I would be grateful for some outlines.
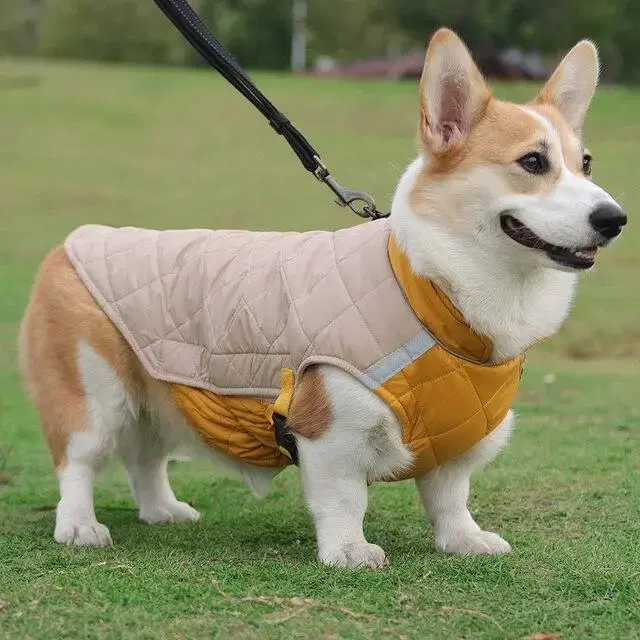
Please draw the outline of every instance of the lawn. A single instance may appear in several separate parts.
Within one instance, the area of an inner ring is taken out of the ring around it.
[[[637,149],[640,138],[640,92],[607,87],[598,94],[588,122],[587,135],[598,181],[622,201],[631,217],[631,227],[584,280],[571,319],[558,335],[531,352],[517,406],[519,422],[512,444],[474,483],[470,505],[482,526],[499,532],[514,546],[512,555],[492,558],[446,557],[435,553],[432,536],[411,482],[372,486],[366,536],[387,550],[392,564],[387,570],[354,572],[318,566],[313,535],[294,468],[282,474],[265,500],[255,501],[241,483],[219,475],[205,462],[172,463],[171,474],[177,496],[193,502],[204,514],[199,524],[152,527],[138,522],[122,468],[115,464],[102,475],[95,492],[97,518],[109,526],[116,546],[105,550],[77,550],[56,545],[52,537],[57,486],[34,413],[21,391],[16,365],[15,333],[38,261],[74,227],[85,222],[162,227],[239,227],[301,230],[354,224],[357,220],[333,205],[328,193],[302,170],[290,150],[233,90],[211,72],[0,61],[0,638],[203,638],[258,639],[294,638],[519,639],[547,633],[552,639],[640,639],[640,365],[640,236],[633,219],[639,203]],[[352,82],[258,75],[259,83],[311,139],[340,180],[353,188],[373,191],[380,205],[386,205],[398,176],[413,154],[417,103],[414,83]],[[533,96],[534,87],[498,87],[499,94],[525,100]]]

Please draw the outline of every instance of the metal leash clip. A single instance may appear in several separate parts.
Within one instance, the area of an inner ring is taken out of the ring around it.
[[[326,184],[334,193],[337,197],[336,203],[340,206],[344,207],[348,207],[357,215],[362,218],[374,220],[389,217],[390,213],[383,213],[377,210],[376,204],[372,196],[366,193],[355,191],[342,187],[333,177],[327,168],[322,162],[318,156],[314,156],[314,160],[318,163],[314,174],[318,180]]]

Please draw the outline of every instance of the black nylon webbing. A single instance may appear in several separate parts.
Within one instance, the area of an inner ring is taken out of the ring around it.
[[[317,159],[319,154],[300,132],[270,101],[257,87],[235,59],[215,37],[195,12],[186,0],[153,0],[193,47],[199,52],[201,56],[254,105],[268,120],[274,130],[285,138],[307,170],[315,174],[321,167]]]

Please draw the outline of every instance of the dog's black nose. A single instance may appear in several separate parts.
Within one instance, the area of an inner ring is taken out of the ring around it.
[[[623,226],[627,224],[627,217],[622,210],[617,204],[609,203],[605,203],[597,206],[589,216],[590,222],[594,229],[607,238],[613,238],[620,234]]]

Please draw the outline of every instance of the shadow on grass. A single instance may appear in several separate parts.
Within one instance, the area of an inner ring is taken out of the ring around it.
[[[100,505],[100,498],[96,502],[96,517],[109,528],[117,551],[135,555],[153,553],[169,557],[197,555],[213,562],[271,562],[293,565],[317,564],[314,528],[297,488],[287,487],[289,478],[279,482],[272,495],[262,500],[255,500],[239,482],[223,478],[209,486],[214,495],[205,497],[198,494],[190,502],[203,513],[200,522],[150,525],[139,521],[136,507],[117,503]],[[389,487],[382,491],[370,507],[364,533],[370,541],[383,547],[397,563],[411,562],[418,556],[431,556],[435,554],[431,531],[420,508],[412,508],[411,501],[400,488]],[[30,513],[11,533],[42,550],[54,548],[53,532],[55,521],[55,504],[35,504],[23,508]],[[404,517],[398,518],[396,509],[400,509]]]

